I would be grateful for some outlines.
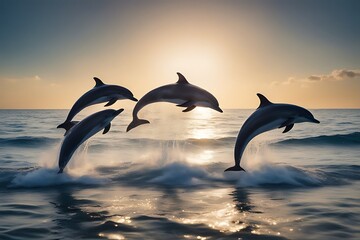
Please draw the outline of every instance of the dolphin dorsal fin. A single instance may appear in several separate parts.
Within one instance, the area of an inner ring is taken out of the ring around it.
[[[100,78],[95,77],[92,79],[94,79],[96,83],[95,87],[97,87],[105,85],[102,81],[103,80],[98,79]]]
[[[258,98],[259,96],[260,104],[258,108],[261,108],[269,105],[272,104],[265,96],[259,93],[257,93]]]
[[[189,84],[189,83],[186,79],[181,73],[177,72],[177,74],[179,77],[179,78],[177,82],[179,84]]]

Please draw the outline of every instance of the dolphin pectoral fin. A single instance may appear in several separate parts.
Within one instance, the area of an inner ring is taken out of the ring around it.
[[[238,165],[237,167],[235,164],[235,166],[228,168],[223,172],[230,171],[242,171],[246,172],[243,168]]]
[[[95,87],[97,87],[105,85],[99,78],[96,77],[92,78],[94,79],[96,83]]]
[[[114,98],[110,99],[110,100],[105,106],[104,104],[105,107],[113,105],[117,100],[116,98]]]
[[[190,106],[183,110],[182,112],[188,112],[194,109],[195,109],[195,107],[197,106],[193,105],[191,106]]]
[[[176,106],[181,107],[189,107],[195,104],[194,103],[193,101],[185,101],[184,103],[176,105]]]
[[[279,126],[278,128],[280,128],[293,124],[294,119],[292,118],[290,118],[288,119]],[[289,131],[291,129],[290,127]]]
[[[294,124],[289,124],[291,125],[287,125],[282,133],[285,133],[289,131],[293,128]]]
[[[105,134],[110,130],[111,124],[110,122],[104,129],[103,134]]]

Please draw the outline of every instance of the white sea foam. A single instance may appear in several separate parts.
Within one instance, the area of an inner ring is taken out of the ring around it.
[[[141,160],[142,164],[138,165],[140,168],[135,170],[136,173],[141,173],[142,178],[149,183],[172,186],[195,186],[201,184],[210,185],[219,181],[223,182],[234,183],[238,186],[244,187],[253,186],[278,185],[305,186],[312,186],[321,184],[321,177],[309,171],[302,170],[302,169],[281,164],[275,164],[271,161],[276,158],[279,163],[278,157],[273,153],[271,149],[267,147],[266,143],[256,143],[251,144],[249,149],[244,156],[242,165],[246,170],[246,172],[235,172],[215,173],[207,171],[204,167],[198,164],[194,164],[182,147],[175,141],[159,144],[159,148],[153,149],[147,149]]]
[[[203,180],[207,177],[207,172],[197,167],[195,167],[182,163],[173,163],[163,166],[160,171],[160,175],[154,177],[148,182],[154,183],[171,186],[189,186],[198,185],[204,182]]]
[[[97,185],[106,182],[106,180],[99,178],[87,176],[74,176],[67,173],[57,174],[58,169],[41,168],[30,172],[18,174],[11,182],[10,187],[44,187],[60,185],[69,184]]]
[[[60,144],[43,152],[40,156],[39,161],[39,168],[29,172],[23,173],[19,173],[11,182],[10,187],[43,187],[68,184],[83,184],[88,185],[101,184],[108,181],[105,179],[97,177],[94,164],[87,159],[88,141],[84,145],[79,147],[78,151],[75,152],[66,169],[62,174],[57,174],[58,170],[58,157],[60,146]]]
[[[316,186],[321,184],[321,180],[319,176],[318,176],[302,169],[284,165],[265,164],[253,170],[251,169],[247,172],[240,175],[237,182],[237,186],[246,187],[253,186],[276,185],[306,186]]]
[[[241,165],[247,172],[230,172],[224,173],[224,178],[238,181],[235,185],[242,187],[267,186],[271,185],[275,186],[278,185],[301,186],[317,186],[322,184],[322,177],[310,171],[284,164],[279,164],[279,162],[287,162],[286,159],[282,160],[268,147],[268,143],[264,142],[257,142],[255,141],[248,146],[249,149],[246,151],[241,162]],[[278,162],[276,164],[272,162]]]

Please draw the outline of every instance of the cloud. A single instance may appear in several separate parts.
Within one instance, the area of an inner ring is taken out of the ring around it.
[[[353,70],[341,69],[336,69],[331,72],[332,73],[320,75],[311,75],[307,78],[297,79],[293,77],[290,77],[286,80],[282,82],[276,81],[271,83],[273,84],[270,85],[288,85],[294,83],[312,83],[326,81],[342,81],[350,79],[360,78],[360,70],[358,69]]]
[[[0,82],[11,83],[26,82],[24,81],[29,82],[35,82],[35,81],[37,82],[42,80],[42,79],[39,75],[35,75],[33,76],[21,77],[17,78],[11,77],[1,77],[0,75]]]
[[[312,75],[307,78],[307,80],[312,81],[340,81],[349,79],[354,78],[360,77],[360,70],[350,70],[343,69],[339,70],[333,70],[330,74],[324,75]]]
[[[274,81],[270,84],[273,86],[284,85],[288,85],[293,83],[297,80],[293,77],[289,77],[286,81],[281,82],[277,81]]]
[[[346,70],[342,69],[344,70],[337,70],[333,71],[333,74],[336,76],[334,77],[341,78],[352,78],[359,77],[360,75],[360,70]]]
[[[307,78],[307,79],[311,81],[319,81],[323,78],[320,76],[312,75]]]

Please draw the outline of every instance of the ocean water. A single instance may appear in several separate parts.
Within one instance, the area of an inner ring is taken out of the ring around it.
[[[0,239],[256,239],[360,239],[360,110],[312,110],[315,117],[320,120],[320,124],[303,123],[295,125],[289,133],[282,134],[280,129],[265,133],[255,138],[248,146],[241,164],[248,172],[223,172],[226,168],[234,165],[233,152],[235,140],[240,127],[253,110],[225,110],[223,114],[207,109],[197,109],[188,113],[181,113],[177,107],[165,104],[154,104],[140,112],[140,116],[152,122],[126,133],[126,127],[130,123],[131,109],[127,109],[115,119],[109,132],[103,136],[100,132],[80,147],[62,174],[57,174],[57,160],[64,131],[55,127],[66,118],[67,110],[0,110]],[[90,108],[76,118],[80,119],[96,109]]]

